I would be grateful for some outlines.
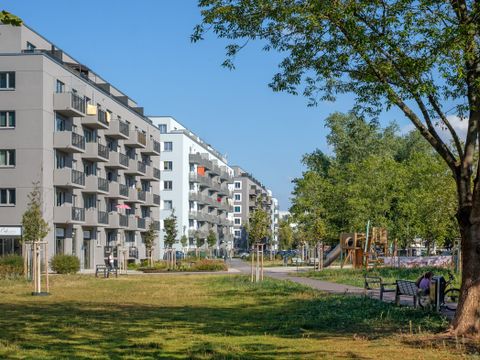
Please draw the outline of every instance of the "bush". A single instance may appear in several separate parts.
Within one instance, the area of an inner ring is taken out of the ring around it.
[[[15,278],[23,275],[23,257],[19,255],[8,255],[0,258],[0,279],[6,279]]]
[[[189,269],[192,271],[225,271],[229,269],[223,260],[213,260],[203,259],[193,264],[191,268]]]
[[[71,255],[56,255],[51,259],[50,264],[52,270],[59,274],[73,274],[77,273],[80,269],[80,263],[79,259],[75,256]]]

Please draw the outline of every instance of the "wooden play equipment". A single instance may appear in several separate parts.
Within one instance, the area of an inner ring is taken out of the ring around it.
[[[255,243],[252,251],[250,255],[251,257],[251,282],[258,282],[263,281],[264,277],[264,250],[265,244]]]
[[[38,296],[42,296],[49,295],[49,285],[48,262],[48,242],[40,241],[34,242],[24,242],[24,267],[25,275],[29,277],[33,282],[35,288],[31,295]],[[45,278],[45,291],[42,291],[42,283],[41,279],[42,275],[42,266],[43,268],[43,274]],[[43,262],[42,259],[42,252],[43,254]]]
[[[387,229],[378,227],[373,227],[371,233],[370,237],[367,237],[365,244],[364,253],[364,264],[365,268],[373,267],[378,266],[383,264],[382,259],[381,261],[380,256],[389,256],[388,235]]]
[[[363,255],[364,253],[363,246],[366,240],[365,234],[361,233],[343,233],[340,235],[341,257],[341,267],[345,266],[349,261],[355,269],[362,268],[363,264]]]
[[[388,235],[386,228],[373,227],[370,232],[367,225],[367,233],[342,233],[340,236],[341,258],[341,267],[345,266],[348,263],[352,264],[353,268],[357,269],[364,268],[368,269],[369,267],[383,265],[380,256],[389,256]]]

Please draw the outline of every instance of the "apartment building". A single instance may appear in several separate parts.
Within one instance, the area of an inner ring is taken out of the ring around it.
[[[150,223],[159,231],[160,187],[160,131],[143,113],[143,109],[130,98],[87,67],[26,26],[0,25],[0,256],[6,254],[20,251],[21,220],[28,203],[28,194],[33,190],[33,183],[37,183],[43,202],[43,214],[50,227],[48,236],[49,254],[73,254],[81,258],[81,269],[90,269],[101,263],[111,250],[116,258],[120,252],[132,262],[146,257],[142,238]],[[158,258],[161,247],[160,243],[155,250]]]
[[[271,231],[273,238],[272,244],[275,248],[275,239],[279,239],[274,235],[278,233],[278,215],[278,201],[272,199],[272,192],[268,189],[259,181],[239,166],[234,166],[234,181],[233,194],[234,208],[233,212],[234,228],[234,247],[237,249],[248,249],[248,235],[246,227],[250,218],[250,214],[258,208],[260,208],[268,212],[271,220]]]
[[[160,212],[160,218],[162,222],[174,212],[177,218],[178,241],[184,235],[188,237],[188,248],[195,248],[197,237],[203,243],[212,229],[217,237],[217,249],[231,249],[233,244],[232,227],[232,204],[233,170],[228,166],[227,159],[211,146],[171,117],[150,117],[150,120],[159,128],[162,150],[160,156],[160,160],[162,175],[160,194],[162,201]],[[174,246],[178,250],[184,250],[179,242]],[[164,231],[160,235],[163,244]]]

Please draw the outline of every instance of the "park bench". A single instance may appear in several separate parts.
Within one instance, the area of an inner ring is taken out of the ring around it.
[[[396,283],[387,283],[383,282],[382,278],[378,276],[370,276],[366,275],[364,279],[364,287],[365,291],[372,290],[378,290],[379,292],[379,299],[383,301],[383,297],[384,293],[391,292],[396,292],[396,287],[394,288],[390,287],[396,285]]]
[[[295,257],[291,259],[292,264],[295,265],[300,265],[304,264],[304,260],[303,262],[302,258],[298,257]]]
[[[103,272],[103,277],[105,278],[109,278],[110,274],[111,273],[115,274],[115,277],[118,277],[118,270],[116,267],[112,268],[106,265],[96,265],[95,277],[98,277],[99,273]]]
[[[415,282],[414,281],[402,280],[396,280],[396,304],[399,305],[400,303],[400,297],[401,295],[412,296],[413,298],[413,303],[415,309],[416,307],[419,294],[419,290]]]

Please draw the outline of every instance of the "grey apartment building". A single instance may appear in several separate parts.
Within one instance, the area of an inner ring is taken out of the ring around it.
[[[272,197],[272,192],[268,189],[258,180],[239,166],[233,166],[234,174],[233,199],[234,205],[233,213],[234,227],[234,247],[237,249],[248,249],[248,234],[246,228],[251,214],[255,209],[260,208],[266,211],[270,215],[271,223],[271,230],[273,241],[272,243],[275,244],[278,234],[278,224],[277,217],[278,201]]]
[[[0,25],[0,255],[20,251],[21,219],[28,203],[28,194],[32,191],[33,183],[38,183],[43,202],[43,214],[51,229],[47,237],[49,245],[49,256],[60,253],[73,254],[80,258],[82,269],[94,268],[96,264],[103,263],[106,252],[113,251],[116,257],[119,250],[132,261],[146,257],[142,239],[150,224],[160,231],[159,213],[160,205],[160,132],[143,113],[143,109],[127,96],[89,69],[26,26]],[[155,250],[158,258],[161,247],[160,243]]]

